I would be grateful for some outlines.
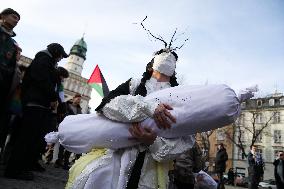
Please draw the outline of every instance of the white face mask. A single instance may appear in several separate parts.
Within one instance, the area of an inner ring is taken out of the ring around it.
[[[176,66],[176,60],[175,56],[172,53],[164,52],[160,54],[155,56],[154,58],[153,69],[163,74],[168,76],[172,76],[174,74]]]

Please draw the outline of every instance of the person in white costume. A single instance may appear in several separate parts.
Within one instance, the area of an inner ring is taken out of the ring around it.
[[[177,54],[169,49],[162,49],[155,54],[155,56],[148,65],[142,79],[131,79],[121,85],[107,96],[96,110],[111,120],[122,122],[133,122],[134,124],[129,130],[134,140],[138,140],[142,144],[131,147],[118,150],[103,150],[103,155],[95,156],[96,160],[91,160],[87,166],[76,175],[74,179],[67,184],[67,188],[101,189],[102,188],[113,189],[136,188],[145,189],[166,188],[168,183],[168,173],[170,160],[174,159],[179,155],[192,147],[194,140],[194,136],[187,136],[178,138],[168,139],[157,136],[151,129],[139,127],[139,122],[148,117],[152,117],[159,128],[170,128],[172,123],[176,121],[168,110],[172,109],[169,105],[161,103],[143,103],[143,106],[137,106],[142,99],[141,96],[145,96],[155,91],[178,85],[176,81],[175,72],[176,62],[178,58]],[[72,177],[72,171],[76,172],[81,163],[79,159],[78,164],[70,169],[71,173],[70,177]],[[129,95],[133,95],[138,103],[133,103],[133,101],[128,101]]]
[[[238,97],[232,89],[225,85],[195,86],[177,86],[175,71],[177,55],[169,49],[162,49],[156,53],[154,57],[147,66],[142,79],[130,79],[112,91],[103,100],[96,110],[99,114],[90,114],[74,116],[69,116],[60,124],[58,133],[52,133],[46,136],[46,142],[52,142],[56,138],[66,149],[75,153],[89,153],[80,158],[70,170],[69,180],[66,188],[82,189],[101,188],[113,189],[136,188],[144,189],[161,188],[167,188],[170,161],[191,148],[195,141],[192,135],[198,132],[209,131],[233,123],[239,114],[241,101],[245,100],[253,96],[254,89],[250,88],[245,91]]]

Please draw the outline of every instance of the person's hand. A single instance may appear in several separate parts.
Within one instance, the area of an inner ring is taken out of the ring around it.
[[[176,119],[171,114],[168,110],[170,110],[174,109],[170,106],[166,104],[159,104],[155,110],[154,113],[153,118],[154,116],[154,120],[158,128],[163,129],[167,129],[171,128],[171,122],[174,123],[176,122]]]
[[[56,109],[58,105],[58,101],[53,101],[55,102],[51,102],[50,105],[51,109],[54,110]]]
[[[129,129],[129,131],[133,138],[136,139],[141,142],[147,145],[149,145],[153,144],[157,136],[157,134],[149,128],[145,127],[146,128],[142,128],[139,123],[132,123],[132,125]]]

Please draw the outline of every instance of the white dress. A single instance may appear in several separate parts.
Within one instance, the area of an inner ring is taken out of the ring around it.
[[[164,165],[166,173],[168,169],[168,160],[172,160],[185,151],[189,150],[195,142],[194,136],[184,136],[184,137],[169,139],[157,137],[155,141],[151,146],[147,148],[142,145],[120,149],[112,150],[108,150],[105,155],[91,162],[74,181],[70,188],[77,189],[83,188],[86,189],[100,189],[104,188],[109,189],[122,189],[126,188],[128,178],[132,167],[136,159],[138,152],[143,150],[147,151],[141,173],[138,188],[143,189],[156,189],[158,184],[157,171],[157,166],[156,161],[166,161]],[[134,122],[141,121],[150,116],[153,115],[153,112],[156,107],[158,102],[148,104],[142,100],[144,99],[136,95],[135,103],[129,99],[129,96],[120,97],[120,100],[114,99],[103,108],[104,115],[113,120],[125,122]],[[147,91],[147,95],[155,91],[170,87],[169,82],[157,82],[156,79],[152,78],[147,81],[145,86]],[[140,80],[132,79],[130,83],[130,94],[133,94],[140,82]],[[165,178],[165,183],[168,183],[167,176]],[[118,111],[117,107],[120,107]]]

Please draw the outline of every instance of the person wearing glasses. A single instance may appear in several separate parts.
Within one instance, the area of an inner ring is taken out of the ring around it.
[[[277,158],[273,163],[274,167],[275,165],[274,172],[275,179],[276,181],[277,189],[283,189],[284,187],[284,153],[283,151],[279,151],[278,153],[278,157]]]

